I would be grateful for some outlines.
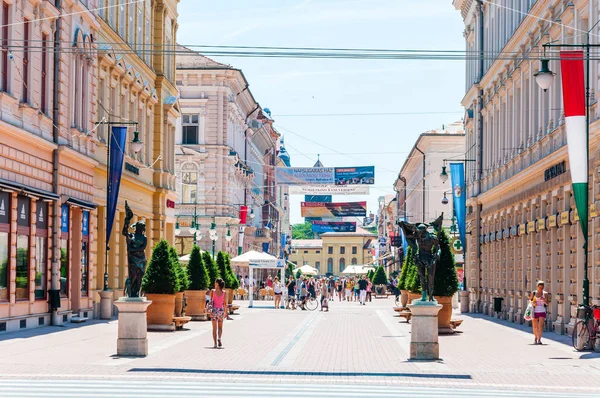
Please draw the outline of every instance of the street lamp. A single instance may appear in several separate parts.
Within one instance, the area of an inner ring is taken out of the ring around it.
[[[197,230],[196,228],[196,224],[195,220],[191,222],[191,227],[190,225],[189,232],[194,235],[195,235]]]
[[[225,238],[227,242],[230,242],[233,238],[231,234],[231,232],[229,228],[228,227],[227,233]]]
[[[249,217],[253,220],[256,216],[253,209],[251,209],[251,211],[249,215]]]
[[[211,226],[209,232],[210,238],[212,241],[212,251],[213,259],[215,256],[215,243],[218,239],[218,236],[216,230],[216,223],[213,221],[211,224]]]
[[[181,228],[180,227],[179,221],[176,221],[175,230],[175,235],[178,236],[179,236],[181,232]]]
[[[542,88],[545,93],[549,87],[550,88],[553,85],[555,73],[549,70],[549,59],[541,59],[541,65],[540,70],[534,74],[536,82],[540,88]]]
[[[441,202],[443,205],[447,205],[449,202],[449,201],[446,195],[446,192],[444,192],[443,197],[441,201]]]
[[[446,166],[442,166],[442,172],[440,174],[440,178],[443,184],[444,183],[448,180],[448,178],[449,176],[446,170]]]

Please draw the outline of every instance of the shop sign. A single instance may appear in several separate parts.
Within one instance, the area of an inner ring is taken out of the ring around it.
[[[61,232],[66,233],[70,232],[69,231],[69,207],[66,203],[61,206]]]
[[[567,162],[563,161],[545,170],[544,175],[545,181],[547,181],[556,177],[566,172],[566,163]]]
[[[573,223],[579,221],[579,217],[578,214],[577,209],[575,209],[571,211],[571,215],[573,219],[572,222]]]
[[[82,214],[82,235],[84,236],[88,236],[89,234],[89,213],[88,211],[84,211]]]
[[[519,225],[518,235],[520,236],[525,235],[526,231],[526,223],[524,224]]]
[[[17,223],[19,226],[28,227],[30,226],[30,199],[25,196],[19,195],[17,198]]]
[[[510,237],[510,230],[507,228],[503,230],[503,238],[505,239]]]
[[[557,225],[557,216],[555,215],[553,215],[548,217],[547,227],[550,228],[556,227]]]
[[[595,203],[590,205],[590,216],[592,217],[596,217],[598,215],[596,211],[596,207]]]
[[[503,238],[503,234],[502,230],[496,232],[496,240],[502,240]]]
[[[535,232],[536,224],[536,222],[535,221],[531,221],[527,223],[527,233],[530,234],[534,232]]]
[[[485,242],[485,238],[484,235],[480,235],[480,240],[479,238],[480,244],[483,244]]]
[[[9,224],[10,222],[10,198],[11,194],[8,192],[0,192],[0,223],[3,224]]]
[[[167,199],[166,203],[166,207],[169,208],[170,208],[174,209],[175,207],[175,202],[171,200]]]
[[[494,232],[492,233],[490,233],[490,241],[493,242],[496,240],[496,233]]]
[[[485,234],[485,240],[484,238],[485,243],[489,243],[490,241],[490,234]]]
[[[125,170],[126,170],[136,175],[139,175],[139,168],[129,163],[125,162]]]
[[[38,200],[36,203],[36,228],[44,230],[48,228],[48,203]]]
[[[560,213],[560,225],[564,225],[569,224],[569,211],[565,211]]]
[[[512,226],[510,229],[510,236],[513,237],[518,236],[518,226]]]
[[[538,231],[545,230],[546,228],[546,219],[544,218],[537,220],[537,229]]]

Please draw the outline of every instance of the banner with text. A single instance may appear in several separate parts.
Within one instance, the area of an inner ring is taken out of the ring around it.
[[[315,233],[340,232],[356,232],[356,222],[336,222],[316,221],[312,221],[312,231]]]
[[[360,185],[336,185],[338,186],[330,185],[306,185],[304,186],[291,186],[289,189],[289,195],[368,195],[370,191],[368,186]]]
[[[374,166],[365,166],[363,167],[341,167],[337,168],[317,167],[276,167],[275,170],[276,183],[284,185],[336,185],[340,186],[353,185],[373,185],[375,182],[375,170]]]
[[[361,217],[365,217],[367,213],[367,202],[350,202],[328,203],[321,203],[301,202],[301,213],[302,217],[348,217],[352,216]]]
[[[375,182],[375,170],[374,166],[367,166],[363,167],[353,167],[335,168],[335,185],[373,185]]]

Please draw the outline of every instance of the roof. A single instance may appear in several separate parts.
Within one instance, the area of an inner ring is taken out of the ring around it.
[[[231,65],[220,63],[197,52],[181,45],[177,45],[176,48],[177,53],[176,62],[176,67],[179,69],[234,69]]]
[[[324,237],[330,237],[334,236],[343,237],[341,236],[348,237],[353,237],[351,236],[358,237],[360,236],[373,237],[377,235],[373,234],[366,230],[362,228],[357,226],[356,231],[357,232],[330,232],[324,233],[319,236]]]
[[[322,248],[323,246],[323,241],[320,239],[292,239],[291,247],[296,248],[304,248],[308,249],[312,248],[315,249]]]

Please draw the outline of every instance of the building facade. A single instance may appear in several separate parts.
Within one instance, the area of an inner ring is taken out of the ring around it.
[[[542,44],[548,42],[575,44],[584,42],[585,37],[572,32],[587,31],[600,17],[600,11],[597,3],[585,1],[515,1],[516,13],[497,6],[499,2],[485,2],[454,0],[454,5],[464,19],[467,50],[474,53],[485,52],[489,57],[469,57],[467,64],[467,86],[463,104],[466,110],[467,156],[477,159],[477,163],[467,168],[467,222],[468,226],[467,287],[470,293],[470,310],[494,315],[494,298],[504,299],[498,315],[515,322],[522,323],[529,293],[534,289],[536,280],[543,280],[552,300],[548,310],[547,326],[559,333],[570,332],[575,319],[577,303],[582,302],[582,285],[584,270],[583,238],[577,219],[570,180],[561,89],[560,63],[556,59],[550,60],[550,68],[557,73],[553,86],[545,93],[536,85],[534,73],[538,70]],[[599,109],[596,100],[598,81],[594,78],[590,81],[592,97],[590,136],[590,215],[589,274],[591,303],[600,304],[600,269],[598,265],[600,242],[594,233],[600,225],[600,219],[596,211],[600,191],[598,169],[600,162],[598,124]],[[588,35],[592,43],[598,43],[598,26]],[[590,74],[597,77],[598,61],[592,60]]]
[[[162,44],[167,36],[174,36],[176,28],[176,0],[138,2],[119,11],[113,2],[94,0],[83,1],[36,1],[3,1],[0,11],[2,50],[0,54],[0,152],[0,323],[0,332],[66,322],[75,317],[92,317],[97,315],[98,291],[103,289],[105,248],[106,146],[108,131],[104,126],[96,126],[97,121],[137,120],[145,146],[145,153],[136,155],[127,148],[126,162],[140,174],[124,172],[119,203],[122,220],[124,199],[128,200],[139,219],[145,219],[148,225],[149,247],[158,239],[173,234],[174,213],[168,216],[167,200],[175,200],[173,138],[177,112],[173,110],[175,89],[163,73],[166,55],[151,51],[147,44]],[[126,275],[124,239],[116,237],[122,227],[116,221],[109,259],[109,287],[121,291]],[[171,119],[171,136],[167,130],[167,118]],[[150,159],[162,159],[154,164]]]
[[[197,244],[204,250],[212,250],[212,242],[208,233],[212,223],[216,224],[218,238],[214,248],[235,255],[242,251],[253,250],[269,252],[278,256],[282,254],[282,235],[290,236],[287,188],[275,186],[274,166],[289,167],[289,157],[266,109],[262,109],[248,88],[248,83],[241,70],[219,63],[183,47],[178,47],[179,53],[177,60],[177,84],[181,98],[182,116],[176,139],[176,162],[179,199],[177,206],[178,231],[177,248],[180,254],[190,253],[195,234]],[[241,224],[242,208],[247,208],[247,219],[245,224]],[[195,220],[196,228],[189,230]]]
[[[291,253],[289,261],[299,266],[308,264],[319,270],[319,274],[327,274],[340,275],[345,268],[350,265],[361,265],[372,264],[373,260],[372,247],[373,242],[377,239],[377,235],[371,233],[357,226],[357,232],[331,232],[320,234],[321,239],[315,240],[305,240],[293,239],[291,245]]]

